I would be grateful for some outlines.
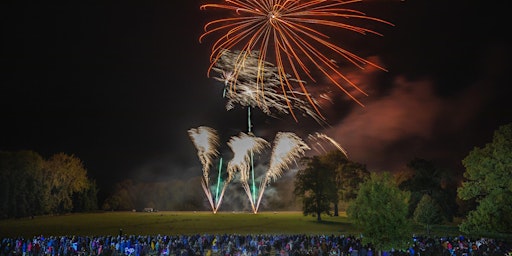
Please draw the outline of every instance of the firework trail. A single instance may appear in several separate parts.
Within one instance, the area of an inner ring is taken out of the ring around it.
[[[261,88],[265,86],[265,78],[266,70],[270,68],[268,62],[275,63],[282,95],[287,99],[286,91],[293,91],[298,87],[316,112],[321,115],[319,110],[308,92],[304,77],[316,82],[309,65],[321,73],[338,88],[359,104],[363,104],[348,91],[348,87],[352,87],[366,96],[366,93],[343,74],[332,56],[336,56],[361,69],[368,64],[385,71],[385,69],[331,42],[330,37],[316,28],[332,28],[350,31],[364,35],[369,34],[382,35],[378,32],[348,22],[361,20],[394,25],[384,20],[369,16],[356,10],[344,7],[363,0],[231,0],[220,3],[210,3],[199,6],[201,10],[212,9],[233,12],[231,16],[210,21],[203,26],[205,31],[199,38],[200,43],[205,37],[215,34],[219,35],[211,47],[210,64],[208,75],[220,59],[226,49],[239,49],[232,75],[236,78],[242,71],[248,55],[254,54],[258,56],[256,84]],[[237,87],[238,78],[230,81],[230,87]],[[288,105],[289,112],[293,112],[292,107]],[[338,76],[343,81],[338,81]],[[292,80],[288,74],[292,74]]]
[[[227,100],[226,107],[228,111],[234,108],[235,104],[247,107],[259,108],[263,112],[270,116],[274,116],[273,111],[282,114],[291,114],[297,122],[297,116],[289,109],[297,109],[309,116],[319,123],[325,123],[325,119],[314,110],[311,106],[303,92],[299,91],[286,90],[284,95],[280,87],[281,80],[276,67],[270,63],[266,63],[267,68],[264,70],[258,70],[258,60],[256,54],[242,55],[246,58],[243,62],[243,65],[235,75],[236,61],[241,52],[235,51],[225,50],[213,68],[220,76],[213,78],[224,83],[224,96]],[[263,77],[264,86],[259,85],[257,80],[259,76]],[[298,82],[290,77],[289,82]],[[312,96],[311,98],[316,106],[317,103]],[[236,86],[229,86],[236,83]]]
[[[240,180],[245,191],[250,201],[254,213],[256,213],[255,205],[249,183],[250,176],[250,172],[252,168],[252,155],[255,153],[261,153],[269,144],[266,140],[242,132],[237,136],[232,137],[228,143],[228,145],[233,151],[234,155],[232,159],[228,164],[227,170],[228,176],[228,180],[222,190],[221,195],[221,199],[227,184],[234,176],[237,170],[240,174]]]
[[[263,195],[266,187],[270,182],[274,181],[278,178],[282,176],[284,169],[289,167],[289,165],[295,162],[300,157],[304,156],[306,150],[310,149],[308,145],[299,137],[295,134],[290,132],[279,132],[275,138],[271,156],[270,163],[269,167],[263,179],[260,183],[260,187],[258,199],[256,206],[256,212],[257,212]]]
[[[325,134],[317,132],[313,134],[308,135],[308,140],[310,147],[318,153],[323,154],[324,154],[328,152],[333,149],[331,148],[333,147],[337,150],[341,151],[346,157],[348,157],[347,152],[340,144],[330,137]]]
[[[217,208],[215,204],[210,190],[209,181],[209,175],[210,165],[212,165],[212,159],[218,155],[219,138],[217,132],[213,129],[205,126],[201,126],[197,128],[192,128],[188,130],[188,133],[197,150],[197,154],[201,162],[203,169],[203,175],[201,180],[201,184],[205,194],[206,195],[214,213],[216,212]]]

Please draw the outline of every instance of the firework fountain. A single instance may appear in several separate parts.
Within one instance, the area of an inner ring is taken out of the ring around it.
[[[255,213],[258,211],[255,205],[254,190],[254,174],[254,153],[261,153],[268,144],[267,140],[243,133],[240,133],[240,135],[236,137],[232,137],[228,143],[234,154],[233,159],[229,162],[227,170],[230,174],[237,172],[240,174],[240,181],[244,190],[247,195],[253,211]],[[253,184],[252,189],[249,183],[252,177]]]
[[[210,187],[210,167],[212,163],[213,158],[217,156],[219,152],[218,152],[217,148],[219,145],[219,139],[217,133],[214,129],[208,127],[202,126],[201,127],[189,129],[188,133],[195,146],[197,150],[197,154],[200,160],[203,167],[203,174],[201,180],[201,184],[204,192],[207,198],[214,213],[216,212],[218,207],[220,204],[217,197],[214,199],[211,192]]]
[[[270,165],[263,179],[260,183],[260,188],[258,198],[254,213],[258,211],[266,186],[270,184],[271,181],[274,181],[281,176],[285,168],[289,168],[290,164],[294,163],[296,159],[302,157],[305,153],[305,151],[310,149],[307,144],[302,141],[303,140],[293,133],[287,132],[279,132],[274,140],[274,144],[270,161]]]

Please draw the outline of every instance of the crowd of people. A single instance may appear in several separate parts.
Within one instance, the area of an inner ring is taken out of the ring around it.
[[[313,255],[364,256],[378,255],[371,244],[363,244],[361,238],[357,236],[333,235],[243,235],[238,234],[166,235],[126,235],[120,234],[115,236],[37,236],[30,238],[3,238],[0,245],[0,256],[6,256],[17,255],[26,256],[109,255],[130,255],[134,256],[157,255],[193,256],[197,255],[206,256],[236,256],[243,255],[256,256],[260,255],[277,256]],[[511,255],[511,247],[503,241],[483,238],[477,239],[470,239],[461,236],[440,238],[424,237],[413,237],[410,244],[409,248],[382,252],[383,256],[408,255],[460,256],[483,255]]]

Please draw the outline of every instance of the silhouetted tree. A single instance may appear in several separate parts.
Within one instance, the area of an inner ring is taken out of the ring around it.
[[[302,199],[302,211],[305,216],[310,215],[317,216],[317,221],[321,221],[321,214],[324,213],[330,216],[331,214],[330,209],[331,211],[330,202],[337,201],[338,197],[337,189],[335,181],[335,170],[326,165],[319,156],[314,156],[310,158],[303,158],[307,166],[303,169],[298,171],[296,175],[294,194]]]
[[[341,197],[342,197],[341,191],[342,189],[342,185],[344,181],[344,173],[345,169],[343,169],[348,160],[345,154],[338,150],[334,150],[327,153],[323,155],[318,156],[321,164],[324,168],[327,168],[332,171],[334,178],[337,193],[332,195],[331,202],[334,207],[334,216],[339,216],[339,209],[338,205]]]
[[[456,183],[451,173],[435,166],[433,162],[420,158],[416,158],[409,162],[407,166],[410,169],[411,173],[409,178],[402,181],[399,185],[399,189],[410,191],[411,193],[411,197],[408,209],[408,216],[412,218],[417,205],[423,196],[427,194],[440,205],[444,218],[449,221],[452,221],[457,211],[456,194]]]
[[[12,172],[10,165],[11,152],[0,152],[0,218],[7,218],[10,214],[9,210],[10,200],[10,185]]]
[[[10,217],[20,217],[38,214],[42,212],[40,208],[41,202],[41,188],[38,181],[42,177],[41,172],[44,162],[43,158],[38,153],[31,151],[18,151],[16,152],[0,152],[0,198],[2,203],[0,203],[0,214],[3,218]]]
[[[87,187],[84,191],[80,192],[75,192],[73,195],[73,212],[88,212],[98,210],[98,201],[97,197],[98,193],[98,189],[95,181],[91,179],[88,183]]]
[[[103,204],[102,209],[107,210],[131,210],[135,209],[135,202],[136,196],[134,192],[135,188],[135,185],[132,180],[126,179],[114,185],[114,189],[111,195],[106,198]]]
[[[355,199],[359,190],[361,184],[365,181],[370,178],[370,173],[363,164],[355,162],[349,160],[345,162],[340,164],[336,170],[336,181],[338,192],[340,196],[340,200],[344,202],[349,202]]]
[[[356,198],[357,192],[361,183],[369,178],[370,173],[367,170],[365,165],[348,160],[345,154],[338,150],[334,150],[318,156],[321,165],[333,173],[337,193],[332,195],[331,202],[334,207],[334,216],[339,216],[339,208],[338,206],[340,201],[347,202]]]
[[[498,128],[494,133],[492,142],[487,144],[482,148],[475,148],[461,161],[466,169],[464,176],[465,180],[458,189],[458,194],[461,199],[466,200],[475,199],[478,205],[475,210],[469,212],[466,220],[460,225],[460,229],[464,232],[474,234],[479,234],[483,235],[491,233],[496,234],[511,234],[512,228],[512,130],[512,123]]]

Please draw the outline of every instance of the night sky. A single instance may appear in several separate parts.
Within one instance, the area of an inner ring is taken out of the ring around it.
[[[216,11],[200,11],[199,6],[207,1],[188,0],[126,1],[20,1],[8,0],[0,2],[1,37],[0,68],[0,151],[32,150],[47,158],[59,152],[73,154],[82,160],[89,174],[105,192],[115,183],[128,178],[146,181],[157,181],[201,175],[201,165],[187,131],[201,125],[212,127],[221,133],[223,142],[242,131],[247,131],[246,111],[242,108],[226,111],[220,83],[207,76],[210,48],[215,38],[211,37],[200,43],[198,39],[206,22],[218,16]],[[315,132],[323,132],[335,139],[347,150],[350,159],[365,164],[371,171],[398,170],[415,157],[424,158],[450,170],[461,172],[461,161],[474,146],[481,147],[492,140],[493,132],[501,125],[512,122],[512,105],[510,97],[512,67],[506,1],[481,2],[473,1],[410,0],[402,1],[373,0],[351,6],[368,14],[392,22],[395,26],[371,23],[367,24],[385,36],[340,34],[339,44],[363,57],[383,65],[388,71],[349,68],[343,71],[370,95],[357,97],[364,103],[363,107],[350,100],[341,92],[333,88],[331,94],[334,103],[325,105],[323,110],[330,126],[323,126],[306,117],[300,117],[298,123],[288,116],[273,118],[256,111],[253,116],[254,133],[271,141],[277,131],[292,131],[302,136]]]

